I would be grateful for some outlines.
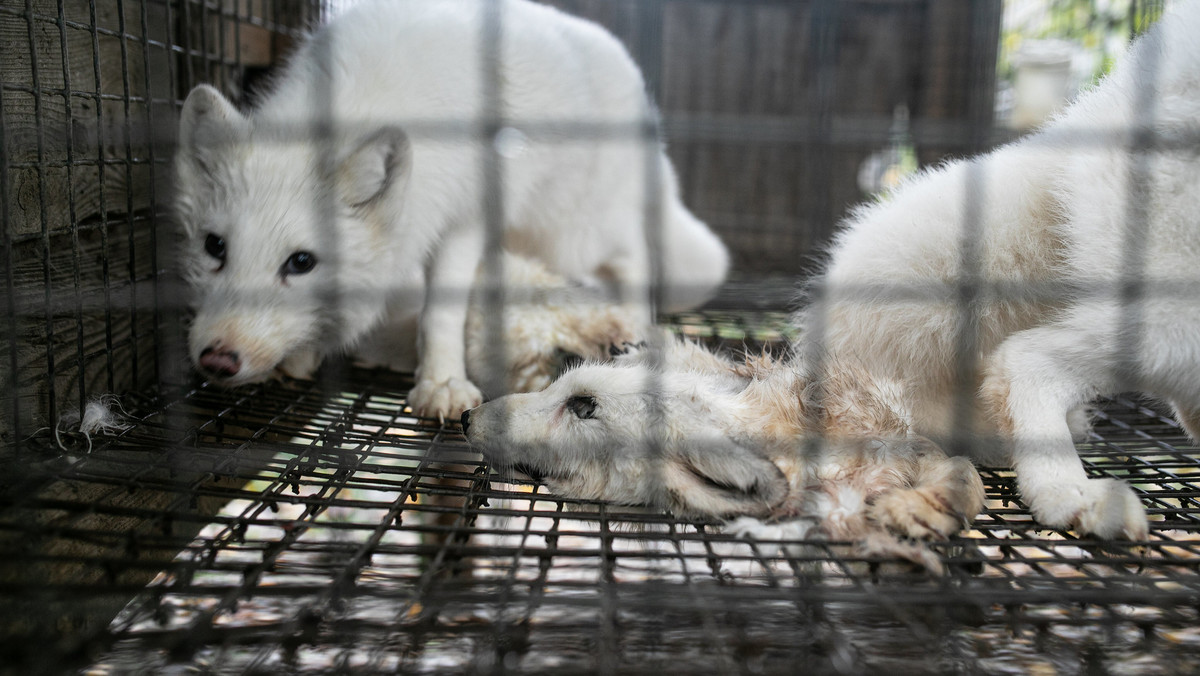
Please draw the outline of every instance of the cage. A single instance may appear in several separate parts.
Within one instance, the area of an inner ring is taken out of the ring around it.
[[[465,442],[459,425],[415,418],[406,401],[413,375],[330,363],[314,378],[219,389],[192,374],[185,346],[186,293],[172,263],[173,224],[167,216],[178,110],[192,85],[212,82],[239,103],[250,100],[305,32],[340,9],[336,3],[253,0],[28,0],[0,5],[0,206],[5,238],[2,453],[8,470],[0,481],[0,671],[7,673],[295,673],[460,672],[569,673],[738,672],[1180,673],[1193,670],[1200,639],[1196,452],[1177,423],[1144,399],[1121,395],[1097,403],[1095,427],[1078,447],[1089,476],[1126,479],[1154,519],[1146,542],[1114,543],[1042,527],[1028,514],[1009,468],[980,466],[988,503],[967,532],[931,546],[947,569],[943,577],[896,569],[818,541],[803,550],[735,537],[715,522],[553,495],[535,481],[500,481]],[[979,151],[1011,138],[994,120],[1001,5],[998,0],[557,0],[555,5],[603,24],[627,46],[644,73],[687,204],[723,238],[735,257],[733,278],[703,308],[660,318],[682,334],[728,351],[782,345],[794,338],[790,317],[797,283],[812,272],[813,257],[848,207],[865,198],[859,182],[902,137],[920,164]],[[1139,28],[1160,8],[1137,1],[1128,10]],[[82,434],[80,420],[119,412],[97,433]]]

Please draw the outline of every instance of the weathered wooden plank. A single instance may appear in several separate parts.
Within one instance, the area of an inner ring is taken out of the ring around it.
[[[61,589],[95,584],[117,592],[103,595],[8,594],[0,615],[0,632],[11,638],[28,636],[53,650],[72,646],[45,641],[77,636],[108,621],[128,599],[128,590],[142,586],[177,553],[172,548],[131,553],[125,534],[161,530],[176,543],[187,541],[220,506],[219,498],[180,506],[178,493],[144,488],[131,492],[101,481],[52,480],[63,467],[37,467],[55,454],[25,441],[39,428],[57,425],[61,415],[104,393],[151,392],[168,373],[178,378],[187,360],[175,349],[179,328],[167,321],[183,298],[176,292],[153,296],[161,265],[155,261],[172,239],[158,230],[166,191],[163,171],[173,149],[175,105],[208,63],[236,77],[245,67],[267,62],[289,43],[277,35],[312,19],[308,4],[259,0],[151,0],[140,2],[64,0],[60,21],[57,0],[34,0],[32,14],[0,13],[0,80],[3,84],[0,131],[4,136],[5,230],[13,245],[6,319],[0,331],[0,463],[14,470],[0,475],[0,551],[17,553],[37,565],[0,566],[0,583],[11,589]],[[223,36],[229,51],[180,57],[174,45],[193,49],[191,28]],[[214,483],[204,471],[163,466],[147,477]],[[219,15],[223,8],[237,17],[187,23],[193,9]],[[141,454],[151,466],[165,443]],[[169,520],[156,516],[168,510],[196,518]],[[94,509],[56,510],[55,501]]]
[[[847,209],[864,198],[857,185],[858,168],[868,155],[886,146],[891,117],[898,104],[907,106],[915,129],[945,124],[960,131],[951,143],[923,148],[921,159],[928,162],[978,146],[965,131],[978,130],[977,141],[990,126],[1000,3],[996,0],[856,0],[747,3],[664,0],[654,3],[602,2],[595,0],[556,0],[552,4],[607,25],[649,68],[660,64],[658,96],[664,115],[713,120],[712,125],[759,120],[791,127],[788,141],[743,139],[729,132],[720,140],[682,136],[667,138],[683,185],[685,201],[729,242],[746,270],[801,272]],[[645,55],[644,22],[655,4],[662,7],[660,53]],[[833,138],[833,125],[861,127],[854,142]]]
[[[173,151],[175,104],[188,87],[181,57],[169,47],[180,42],[177,33],[193,26],[182,19],[186,7],[213,15],[239,13],[208,24],[209,31],[232,30],[233,24],[245,24],[232,35],[241,41],[226,54],[203,57],[219,61],[248,56],[262,60],[277,46],[267,33],[278,17],[254,15],[278,4],[255,0],[221,0],[221,4],[182,0],[119,3],[64,0],[61,21],[56,0],[35,0],[32,12],[0,21],[0,41],[13,47],[0,50],[0,78],[4,83],[2,119],[5,149],[7,220],[4,226],[13,242],[18,297],[29,292],[42,297],[72,297],[74,287],[120,289],[155,274],[154,219],[167,195],[169,159]],[[92,326],[94,317],[67,307],[48,312],[45,308],[19,317],[18,336],[5,340],[4,351],[21,355],[19,373],[0,374],[1,381],[14,384],[18,415],[0,428],[26,429],[49,422],[93,392],[96,369],[109,374],[104,392],[152,384],[153,371],[144,367],[148,360],[117,349],[111,354],[93,355],[67,372],[59,369],[64,360],[78,362],[78,326]],[[123,326],[122,332],[136,331],[152,348],[155,326],[144,324],[153,314],[143,306],[137,322]],[[0,419],[13,417],[11,404],[0,409]],[[89,223],[86,237],[74,234],[81,225]],[[141,367],[138,373],[127,373],[134,362]],[[11,371],[11,359],[0,368]]]
[[[123,25],[112,3],[101,3],[95,10],[98,29],[125,32],[115,35],[69,24],[73,20],[90,21],[91,4],[83,0],[64,2],[64,22],[56,21],[56,2],[37,0],[32,16],[0,22],[0,41],[12,47],[0,52],[0,80],[13,89],[4,92],[3,119],[10,189],[8,230],[17,239],[40,232],[69,229],[74,223],[108,211],[120,213],[150,208],[153,187],[145,171],[133,165],[151,161],[155,144],[171,127],[169,52],[161,46],[143,47],[145,39],[165,41],[167,27],[164,5],[148,4],[144,23],[140,3],[126,3]]]
[[[89,476],[112,476],[108,481],[69,479],[48,484],[34,496],[23,496],[26,507],[0,512],[0,550],[20,555],[0,565],[0,585],[14,585],[32,592],[26,596],[13,592],[5,594],[0,610],[0,633],[10,640],[26,637],[48,648],[68,652],[79,647],[72,643],[103,628],[136,592],[172,561],[183,543],[189,542],[224,504],[224,497],[204,493],[241,486],[243,479],[215,475],[193,464],[170,459],[166,447],[161,453],[135,452],[106,452],[106,462],[90,461]],[[196,485],[199,497],[190,503],[176,491],[154,487]],[[136,491],[120,485],[138,465],[153,468],[139,472]],[[92,501],[93,510],[55,509],[54,505],[75,505]],[[131,548],[130,543],[162,542],[160,547]],[[258,451],[259,462],[265,462],[273,452]],[[88,594],[70,593],[77,589],[92,589]]]
[[[244,100],[247,76],[276,64],[295,44],[303,29],[316,24],[316,17],[306,3],[280,3],[261,0],[184,0],[178,4],[177,22],[180,40],[187,53],[181,64],[192,83],[206,82],[215,86],[236,100]]]
[[[16,322],[16,335],[11,337],[6,323],[0,348],[0,431],[25,437],[37,428],[55,425],[64,411],[79,410],[88,397],[147,388],[155,384],[158,341],[152,283],[155,244],[149,228],[115,220],[105,226],[101,223],[71,236],[63,233],[52,238],[49,252],[36,240],[15,247],[19,258],[12,271],[15,284],[12,312]],[[10,354],[14,344],[18,356],[16,373],[12,373]],[[12,397],[18,400],[14,419]]]
[[[984,133],[990,128],[993,117],[997,51],[999,42],[1001,9],[999,0],[978,0],[971,2],[956,0],[928,0],[929,7],[925,31],[927,37],[927,55],[919,76],[925,84],[919,91],[920,97],[915,108],[914,125],[934,125],[945,122],[962,124],[962,131],[946,145],[933,145],[918,149],[922,163],[932,163],[948,155],[962,155],[984,149]]]

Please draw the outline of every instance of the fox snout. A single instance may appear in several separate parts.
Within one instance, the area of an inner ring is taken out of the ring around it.
[[[201,352],[198,361],[198,367],[207,375],[222,378],[232,377],[238,373],[241,367],[241,360],[238,352],[221,347],[218,343],[207,347]]]
[[[219,311],[214,313],[202,309],[197,315],[189,331],[188,344],[191,359],[198,372],[216,384],[232,386],[265,381],[281,373],[295,377],[308,377],[319,362],[314,354],[311,359],[300,359],[307,356],[305,328],[311,328],[311,320],[302,314],[294,321],[288,321],[291,317],[274,311],[238,312]]]
[[[464,411],[460,418],[460,422],[464,436],[473,450],[479,452],[489,464],[501,464],[506,465],[513,448],[505,444],[497,444],[497,439],[489,433],[489,429],[494,429],[494,425],[489,425],[489,414],[487,410],[488,404],[484,404],[478,407]]]

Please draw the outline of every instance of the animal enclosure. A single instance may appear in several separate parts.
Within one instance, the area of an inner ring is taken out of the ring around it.
[[[712,671],[747,673],[897,671],[1175,673],[1191,669],[1200,646],[1200,463],[1179,425],[1151,404],[1128,396],[1099,402],[1096,425],[1080,448],[1088,475],[1128,480],[1153,518],[1147,542],[1109,543],[1040,527],[1020,501],[1011,470],[981,467],[989,503],[969,531],[933,546],[949,570],[942,579],[840,554],[826,542],[799,552],[722,533],[720,524],[553,496],[532,482],[501,483],[467,446],[457,424],[416,419],[405,405],[412,375],[326,364],[314,381],[286,381],[222,391],[191,372],[184,343],[188,296],[173,264],[176,234],[167,212],[178,110],[189,89],[205,81],[246,105],[306,30],[335,10],[325,4],[260,0],[28,0],[0,6],[0,219],[4,224],[5,307],[0,370],[0,459],[0,673],[153,673],[175,669],[217,673],[570,672],[633,673]],[[661,318],[678,332],[730,351],[787,344],[795,289],[848,206],[865,199],[861,176],[901,144],[923,163],[987,149],[1013,135],[993,123],[1001,8],[997,0],[562,0],[551,4],[602,23],[624,43],[643,70],[687,203],[731,247],[733,278],[705,308]],[[79,423],[99,411],[119,414],[104,431],[82,434]],[[1156,3],[1133,2],[1130,12],[1153,17]]]

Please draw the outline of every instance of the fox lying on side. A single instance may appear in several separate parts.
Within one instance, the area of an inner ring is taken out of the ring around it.
[[[660,508],[676,514],[734,519],[734,529],[760,538],[848,540],[857,554],[902,557],[936,571],[942,569],[938,557],[915,541],[943,539],[966,525],[983,507],[984,488],[970,460],[947,457],[934,443],[910,433],[906,421],[890,402],[896,393],[875,388],[865,375],[853,369],[831,371],[825,382],[812,383],[788,363],[759,358],[740,363],[728,361],[690,342],[666,338],[664,351],[636,350],[605,363],[588,363],[569,370],[543,391],[505,396],[463,413],[462,422],[468,440],[500,474],[520,472],[546,484],[553,494]]]

